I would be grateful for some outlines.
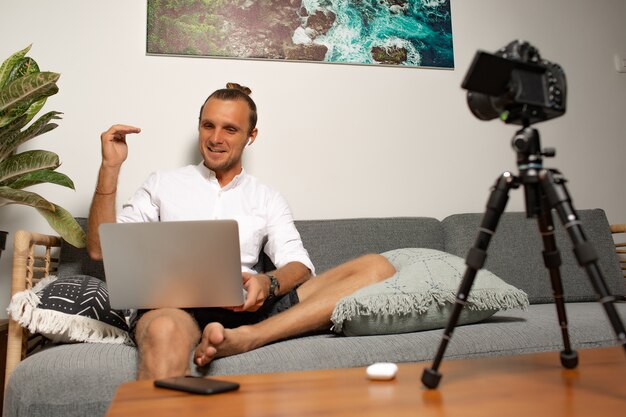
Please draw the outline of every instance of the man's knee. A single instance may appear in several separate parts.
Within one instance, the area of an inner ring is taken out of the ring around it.
[[[148,312],[142,316],[137,324],[136,335],[137,342],[140,346],[149,345],[157,345],[165,343],[171,346],[177,342],[195,343],[199,340],[200,334],[198,327],[192,317],[187,313],[178,309],[161,309]]]
[[[362,263],[364,263],[368,271],[370,271],[373,276],[379,279],[385,279],[391,277],[396,271],[393,265],[383,256],[379,254],[366,254],[368,255],[363,255],[360,259]]]

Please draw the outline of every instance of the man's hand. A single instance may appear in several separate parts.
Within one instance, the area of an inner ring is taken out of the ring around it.
[[[119,168],[126,159],[128,154],[128,149],[126,141],[126,135],[140,133],[141,129],[133,126],[117,124],[111,127],[106,131],[101,134],[102,158],[102,162],[104,166],[112,168]]]
[[[268,277],[263,274],[251,274],[243,271],[243,284],[244,288],[247,292],[246,300],[242,306],[232,308],[232,311],[242,312],[243,311],[248,311],[253,312],[258,310],[263,305],[269,294],[270,282]]]

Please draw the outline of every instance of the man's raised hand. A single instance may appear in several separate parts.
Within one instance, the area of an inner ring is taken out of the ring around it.
[[[126,141],[126,135],[140,133],[141,129],[137,127],[126,125],[117,124],[112,126],[106,131],[101,134],[102,156],[103,164],[109,167],[119,167],[126,160],[128,153],[128,149]]]

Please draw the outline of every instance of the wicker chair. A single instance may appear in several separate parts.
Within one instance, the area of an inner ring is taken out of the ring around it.
[[[57,271],[58,263],[58,252],[62,242],[61,238],[57,236],[46,235],[24,231],[16,231],[14,238],[14,246],[11,296],[17,292],[32,288],[41,279]],[[11,318],[9,321],[5,378],[5,387],[13,370],[27,355],[40,347],[43,342],[43,337],[36,335],[32,335]]]
[[[620,241],[619,237],[615,244],[619,260],[620,266],[624,274],[625,282],[626,284],[626,224],[616,224],[610,226],[612,232],[614,236],[620,234],[621,239]]]

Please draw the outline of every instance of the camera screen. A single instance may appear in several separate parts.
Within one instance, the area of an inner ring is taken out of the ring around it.
[[[545,94],[546,90],[544,83],[544,71],[540,72],[517,68],[513,70],[512,77],[519,89],[516,94],[516,98],[518,102],[540,106],[544,106],[546,102]]]
[[[515,63],[500,57],[479,50],[476,54],[469,70],[462,84],[462,88],[473,91],[493,96],[500,95],[506,93],[508,87],[508,83],[515,65]]]

